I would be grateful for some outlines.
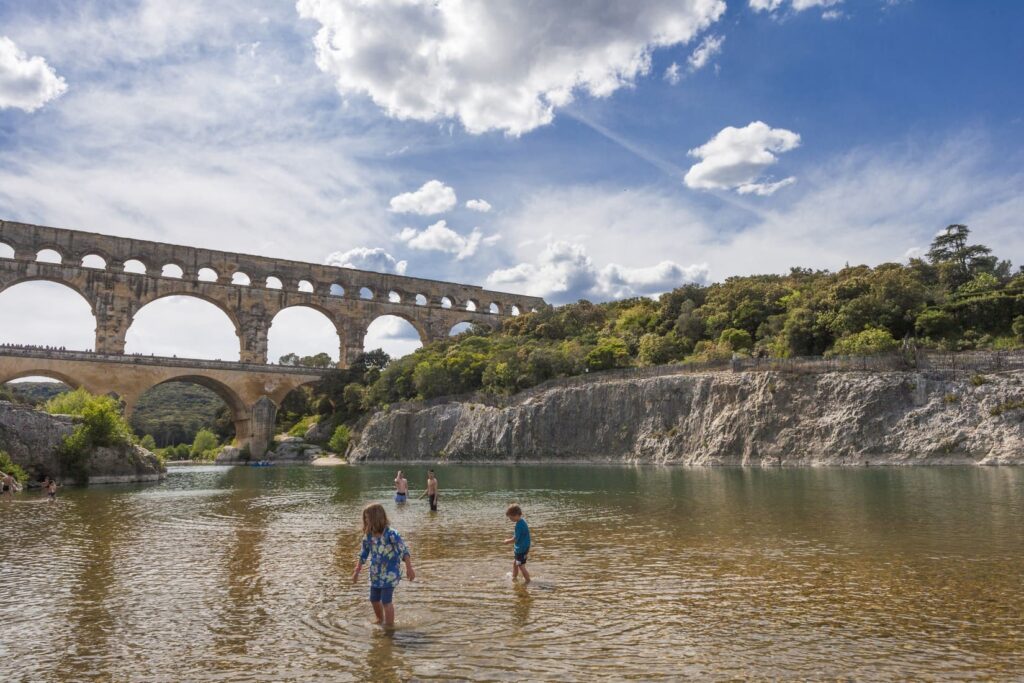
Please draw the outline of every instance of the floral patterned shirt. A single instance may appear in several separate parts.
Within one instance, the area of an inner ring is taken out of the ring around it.
[[[363,540],[360,556],[360,564],[364,564],[369,557],[370,563],[369,580],[372,588],[396,587],[401,579],[401,561],[410,556],[409,550],[400,535],[393,529],[387,526],[379,539],[368,533]]]

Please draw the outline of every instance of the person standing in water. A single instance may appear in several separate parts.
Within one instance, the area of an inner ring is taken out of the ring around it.
[[[438,484],[434,470],[430,469],[427,477],[426,490],[418,497],[421,498],[425,495],[428,496],[431,512],[437,512],[438,510],[437,504],[438,496]]]
[[[513,544],[514,560],[512,575],[513,582],[517,577],[518,573],[522,572],[526,584],[531,581],[529,573],[526,568],[527,556],[531,545],[531,541],[529,528],[523,516],[521,507],[517,504],[511,504],[506,510],[506,517],[515,524],[513,537],[505,540],[504,544]]]
[[[394,481],[396,489],[395,498],[395,503],[404,503],[407,501],[408,493],[408,482],[401,470],[399,470]]]
[[[51,503],[55,501],[58,485],[55,479],[49,478],[46,485],[45,490],[48,498]]]
[[[375,614],[377,624],[392,628],[394,624],[393,592],[401,580],[401,562],[405,562],[406,576],[412,582],[415,578],[415,573],[408,548],[398,532],[391,528],[384,507],[377,502],[366,506],[362,512],[363,538],[360,554],[352,576],[353,583],[357,582],[364,563],[369,559],[370,565],[369,577],[370,589],[369,598]]]

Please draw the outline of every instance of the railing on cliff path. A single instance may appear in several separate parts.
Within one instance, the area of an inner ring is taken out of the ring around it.
[[[634,368],[621,368],[551,379],[510,395],[496,395],[479,391],[460,395],[438,397],[424,400],[399,402],[391,405],[390,409],[412,408],[417,409],[458,401],[497,406],[507,405],[512,400],[519,402],[552,389],[581,386],[630,379],[642,379],[714,372],[772,372],[802,374],[820,374],[834,372],[931,372],[972,374],[1024,370],[1024,350],[1010,351],[978,351],[944,352],[918,349],[866,356],[815,356],[780,358],[758,357],[738,357],[728,360],[693,362]]]

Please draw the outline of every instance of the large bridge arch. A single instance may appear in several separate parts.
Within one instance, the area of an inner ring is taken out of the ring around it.
[[[191,293],[169,293],[145,298],[132,314],[130,322],[124,332],[125,353],[234,361],[241,359],[241,328],[231,309],[215,298]],[[195,345],[202,339],[203,347]]]
[[[61,382],[74,389],[82,388],[82,383],[75,377],[67,373],[52,369],[25,369],[14,372],[0,373],[0,385],[6,384],[21,379],[32,377],[43,377]]]
[[[287,353],[295,353],[301,356],[325,352],[329,354],[335,364],[341,362],[345,347],[345,337],[344,330],[340,329],[335,316],[326,308],[310,302],[287,303],[274,313],[269,323],[267,335],[268,355],[272,361]]]

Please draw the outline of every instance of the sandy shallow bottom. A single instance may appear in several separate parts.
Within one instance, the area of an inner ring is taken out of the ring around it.
[[[1020,679],[1024,674],[1024,593],[1021,582],[1024,535],[1024,470],[983,468],[750,470],[560,466],[436,466],[443,491],[437,514],[419,499],[426,467],[410,467],[413,501],[398,507],[392,500],[393,467],[173,467],[164,483],[63,490],[54,504],[33,493],[0,505],[6,540],[0,547],[0,576],[19,598],[0,602],[0,651],[15,680],[247,681],[252,680],[675,680],[682,678]],[[349,580],[359,541],[358,512],[369,501],[381,501],[412,549],[419,577],[396,590],[397,629],[388,633],[372,626],[365,579],[354,585]],[[509,524],[501,514],[511,500],[523,504],[535,538],[528,564],[535,581],[528,587],[510,582]]]

